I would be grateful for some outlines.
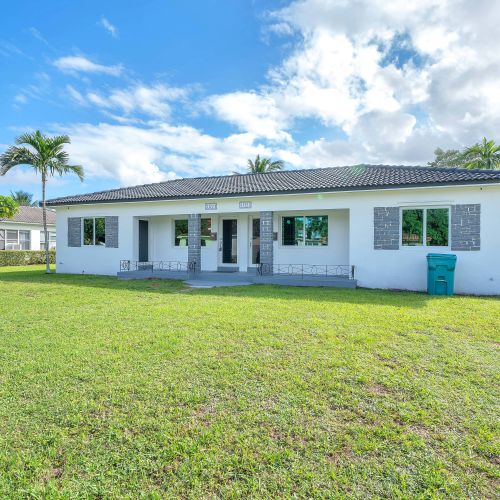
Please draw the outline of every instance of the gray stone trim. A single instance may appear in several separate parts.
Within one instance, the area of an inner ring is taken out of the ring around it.
[[[262,264],[262,272],[266,274],[272,274],[273,256],[273,211],[260,211],[260,264]]]
[[[480,251],[480,230],[481,208],[481,204],[464,204],[462,205],[453,205],[451,208],[451,251]]]
[[[105,216],[105,241],[106,247],[113,248],[119,248],[119,233],[118,216]]]
[[[191,270],[195,272],[201,271],[201,214],[190,214],[188,217],[188,264]]]
[[[81,247],[82,229],[82,221],[80,217],[70,217],[67,219],[68,227],[68,247]]]
[[[399,250],[400,234],[400,211],[399,207],[374,207],[374,250]]]

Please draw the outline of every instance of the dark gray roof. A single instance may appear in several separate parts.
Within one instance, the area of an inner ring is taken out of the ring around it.
[[[257,174],[247,174],[210,177],[188,178],[79,195],[70,196],[49,200],[48,205],[63,205],[133,201],[185,199],[212,197],[243,196],[260,194],[301,193],[362,190],[367,189],[373,190],[400,187],[450,185],[485,183],[500,183],[500,170],[478,170],[379,165],[360,165],[352,166],[316,169],[294,170]]]
[[[3,221],[19,223],[43,224],[42,208],[26,206],[19,206],[18,210],[14,217],[10,219],[4,218],[0,218],[0,221]],[[53,226],[56,222],[56,213],[52,210],[47,210],[47,223]]]

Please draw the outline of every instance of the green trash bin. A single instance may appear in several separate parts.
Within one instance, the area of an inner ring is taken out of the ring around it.
[[[453,254],[441,254],[431,253],[427,255],[428,268],[427,277],[427,290],[429,295],[453,295],[454,291],[454,275],[456,264],[457,256]]]

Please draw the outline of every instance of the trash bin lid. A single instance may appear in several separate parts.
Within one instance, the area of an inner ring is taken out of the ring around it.
[[[443,259],[456,260],[457,258],[458,257],[454,254],[442,254],[434,253],[431,253],[427,254],[427,259],[436,259],[445,260]]]

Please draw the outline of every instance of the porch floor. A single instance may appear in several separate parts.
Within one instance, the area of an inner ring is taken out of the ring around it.
[[[185,271],[136,270],[132,271],[122,271],[117,273],[118,279],[162,279],[181,280],[190,286],[196,288],[206,288],[236,286],[242,286],[256,284],[269,284],[289,286],[327,287],[344,288],[356,288],[357,284],[357,280],[344,277],[331,276],[299,275],[278,275],[262,276],[253,272],[238,272],[230,273],[211,271],[202,271],[198,273],[188,273]]]

